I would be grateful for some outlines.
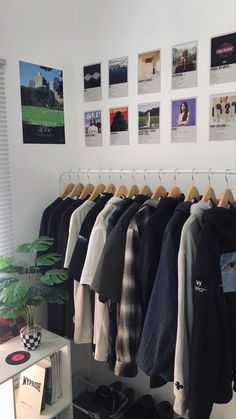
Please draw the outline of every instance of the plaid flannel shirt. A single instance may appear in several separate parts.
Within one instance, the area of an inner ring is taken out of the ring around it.
[[[124,264],[124,268],[120,309],[118,324],[118,330],[116,342],[116,355],[115,374],[118,375],[128,377],[133,377],[137,375],[138,371],[136,360],[136,356],[138,349],[142,326],[142,309],[140,295],[137,282],[135,278],[135,261],[138,253],[140,242],[146,223],[155,210],[159,201],[147,200],[131,221],[127,231]]]

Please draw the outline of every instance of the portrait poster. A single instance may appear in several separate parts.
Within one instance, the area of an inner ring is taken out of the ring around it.
[[[128,120],[128,108],[129,107],[126,106],[122,107],[110,108],[110,144],[113,145],[129,145],[129,141]]]
[[[192,41],[194,42],[190,42],[178,45],[172,47],[172,89],[188,88],[192,87],[196,87],[198,82],[197,71],[197,41]]]
[[[197,136],[196,113],[196,98],[187,98],[189,99],[172,100],[172,129],[171,142],[176,143],[184,143],[193,142],[197,141]]]
[[[160,143],[160,102],[153,102],[149,103],[138,104],[138,144],[155,144]]]
[[[19,62],[20,76],[21,98],[22,124],[23,130],[23,143],[44,144],[65,144],[64,114],[63,93],[63,75],[62,70],[21,61]]]
[[[101,100],[102,96],[101,83],[101,63],[97,63],[99,64],[96,64],[84,66],[84,101],[87,102],[96,101]]]
[[[232,140],[236,141],[236,92],[232,93],[216,94],[210,96],[210,141],[223,141]]]
[[[101,112],[100,110],[99,110],[95,111],[91,111],[87,112],[84,113],[85,138],[85,144],[87,147],[102,146],[103,141],[102,136]]]
[[[109,98],[123,97],[128,96],[128,57],[126,56],[127,57],[116,58],[118,59],[113,59],[109,61]]]
[[[210,55],[211,59],[210,68],[210,84],[217,84],[227,82],[232,82],[236,81],[236,32],[228,34],[219,36],[211,38],[211,51]]]
[[[138,94],[155,93],[160,92],[161,88],[161,63],[160,50],[150,51],[151,52],[140,53],[138,56]]]

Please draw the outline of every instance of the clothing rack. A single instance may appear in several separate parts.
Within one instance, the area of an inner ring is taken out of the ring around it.
[[[119,174],[121,178],[123,174],[132,174],[133,181],[135,175],[142,174],[146,183],[146,175],[153,174],[157,174],[159,177],[160,182],[161,180],[161,176],[167,174],[173,174],[176,181],[176,175],[187,174],[191,174],[193,182],[196,175],[208,175],[208,180],[210,185],[210,177],[216,175],[224,175],[227,186],[228,186],[228,176],[236,175],[236,170],[226,169],[211,169],[213,168],[205,169],[177,169],[179,168],[171,169],[167,169],[163,168],[157,169],[134,169],[129,169],[69,169],[62,172],[59,178],[59,188],[65,176],[69,177],[70,181],[72,175],[75,174],[79,177],[80,174],[86,174],[89,179],[89,174],[98,174],[100,178],[102,174],[107,174],[110,176],[113,174]]]

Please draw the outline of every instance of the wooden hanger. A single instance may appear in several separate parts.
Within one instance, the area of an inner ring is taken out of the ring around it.
[[[74,184],[72,183],[70,183],[66,185],[64,190],[60,196],[63,199],[68,196],[69,193],[73,190],[74,186]]]
[[[125,197],[127,196],[127,192],[128,192],[126,187],[125,185],[121,185],[118,187],[117,188],[114,194],[114,197],[118,197],[125,196]]]
[[[80,183],[75,184],[72,190],[68,195],[68,197],[72,198],[77,197],[79,197],[84,188],[84,185],[83,184],[79,182]]]
[[[140,194],[145,195],[148,197],[151,197],[152,196],[152,192],[149,186],[148,185],[144,185],[140,190]]]
[[[156,200],[160,198],[161,197],[166,197],[168,194],[164,186],[159,185],[154,191],[151,197],[151,199]]]
[[[207,202],[211,201],[215,204],[217,205],[218,203],[218,199],[216,197],[214,190],[211,186],[208,186],[204,192],[202,197],[202,201]]]
[[[79,197],[79,199],[86,199],[89,194],[92,194],[93,190],[94,192],[95,186],[93,184],[89,183],[85,185]]]
[[[134,196],[139,194],[139,190],[136,184],[133,184],[128,191],[126,195],[127,198],[132,198]]]
[[[90,197],[89,196],[89,200],[94,201],[99,195],[105,191],[106,186],[104,184],[100,183],[101,184],[96,185]]]
[[[200,200],[200,195],[198,190],[193,184],[188,190],[186,194],[185,198],[184,202],[189,201],[191,202],[194,198],[195,199],[198,201]]]
[[[174,198],[178,198],[182,193],[179,187],[178,186],[174,186],[170,191],[168,195],[168,197]]]
[[[108,183],[105,188],[104,192],[111,193],[114,195],[114,194],[116,190],[116,188],[114,184],[110,183]]]
[[[235,205],[235,200],[232,192],[231,189],[227,188],[223,191],[223,192],[220,198],[218,205],[218,207],[227,207],[227,204],[231,203],[234,207]]]

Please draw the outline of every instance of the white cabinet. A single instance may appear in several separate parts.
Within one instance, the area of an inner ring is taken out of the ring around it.
[[[29,351],[30,355],[30,359],[26,362],[18,365],[9,365],[4,359],[12,352],[25,350],[19,337],[10,340],[1,345],[0,346],[0,403],[1,409],[0,418],[4,411],[4,419],[46,419],[55,418],[58,414],[61,419],[73,419],[72,387],[71,368],[71,364],[70,341],[46,330],[42,328],[42,337],[41,346],[34,351]],[[48,356],[59,350],[61,358],[60,369],[62,392],[62,397],[50,406],[46,405],[40,416],[32,418],[32,413],[17,405],[17,391],[14,390],[14,378],[18,376],[21,372]]]

